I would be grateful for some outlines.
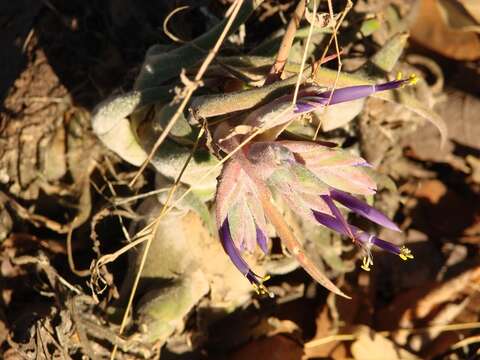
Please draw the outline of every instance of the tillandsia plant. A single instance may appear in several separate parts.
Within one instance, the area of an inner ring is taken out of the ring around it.
[[[403,246],[399,247],[364,231],[348,223],[339,208],[339,204],[379,225],[397,231],[401,230],[382,213],[358,199],[355,195],[366,196],[376,193],[376,183],[369,174],[369,165],[364,159],[332,146],[332,144],[303,141],[283,141],[275,140],[246,142],[251,136],[273,128],[284,128],[293,118],[320,108],[365,97],[379,91],[389,90],[415,83],[416,78],[412,76],[407,79],[400,79],[377,85],[364,85],[341,88],[333,91],[322,91],[315,87],[307,87],[301,90],[295,105],[291,104],[292,96],[285,96],[259,108],[246,117],[242,124],[232,128],[227,124],[220,124],[215,133],[216,143],[220,149],[231,156],[223,168],[216,195],[216,219],[222,246],[234,265],[253,285],[257,292],[272,295],[262,283],[268,277],[261,277],[253,271],[242,256],[243,251],[251,252],[258,245],[265,254],[269,252],[268,221],[273,225],[283,244],[313,278],[330,290],[340,295],[345,296],[318,268],[303,249],[301,244],[292,233],[275,206],[275,202],[282,201],[299,216],[308,221],[313,221],[352,239],[365,253],[362,268],[368,271],[373,263],[370,249],[375,246],[399,256],[403,260],[413,258],[410,250]]]

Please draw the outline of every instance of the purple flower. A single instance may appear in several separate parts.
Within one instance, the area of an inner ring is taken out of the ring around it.
[[[252,270],[241,255],[241,251],[253,252],[257,244],[264,253],[268,254],[268,241],[265,216],[259,201],[259,196],[257,187],[252,179],[237,161],[228,161],[223,169],[216,196],[216,218],[222,246],[236,268],[251,282],[258,293],[271,295],[263,284],[268,277],[261,277]]]
[[[376,185],[365,170],[368,165],[364,159],[352,155],[340,149],[333,149],[307,142],[281,142],[257,143],[250,146],[250,153],[255,151],[257,147],[262,148],[266,146],[273,148],[275,153],[283,154],[272,161],[277,164],[277,169],[270,173],[265,180],[270,186],[273,193],[278,193],[296,213],[307,220],[313,220],[345,236],[349,237],[365,250],[366,254],[362,268],[366,270],[373,264],[370,249],[374,245],[399,256],[404,260],[412,258],[410,251],[404,247],[398,247],[375,236],[367,233],[349,224],[336,204],[342,205],[351,211],[379,225],[395,231],[400,231],[397,225],[382,213],[351,194],[355,193],[365,195],[374,193]],[[262,168],[269,167],[263,162]]]
[[[388,82],[382,84],[370,85],[360,85],[341,88],[331,91],[306,90],[297,103],[296,113],[305,113],[327,105],[332,105],[367,97],[377,92],[395,89],[406,85],[415,83],[418,79],[413,75],[407,79],[401,79]]]
[[[249,266],[242,257],[239,250],[235,244],[231,236],[229,224],[228,219],[225,219],[222,225],[219,230],[222,247],[238,270],[253,284],[255,290],[260,293],[264,294],[268,294],[272,296],[263,284],[263,281],[267,280],[269,276],[261,277],[252,271]],[[266,243],[266,238],[262,233],[263,238]],[[257,230],[257,234],[261,233],[261,231]],[[260,242],[259,243],[263,250],[263,248]]]
[[[364,249],[366,254],[365,254],[361,268],[367,271],[370,271],[370,267],[373,263],[371,252],[371,247],[374,245],[386,251],[399,256],[403,260],[407,260],[413,258],[410,250],[404,246],[400,247],[361,230],[353,225],[348,224],[348,228],[353,235],[353,239]],[[313,211],[315,217],[318,222],[328,228],[345,236],[351,236],[345,229],[344,223],[336,217],[328,215],[324,213]]]
[[[270,204],[281,200],[295,213],[307,221],[313,221],[352,239],[365,253],[362,268],[368,271],[373,263],[370,249],[375,245],[406,260],[414,257],[406,247],[399,247],[364,231],[348,223],[339,208],[341,206],[379,225],[397,231],[401,230],[387,217],[355,196],[373,195],[376,191],[376,185],[368,171],[370,166],[364,159],[340,149],[305,141],[264,141],[251,143],[235,154],[224,164],[216,195],[216,218],[221,242],[225,251],[239,271],[253,284],[257,292],[271,295],[263,284],[265,279],[254,272],[240,254],[244,251],[253,252],[258,245],[266,255],[270,249],[267,228],[267,221],[273,225],[284,244],[310,274],[323,285],[338,294],[346,296],[318,270],[293,235],[288,234],[288,227],[278,219],[280,215]],[[379,91],[389,90],[414,82],[415,77],[405,80],[398,80],[378,85],[353,86],[331,91],[306,90],[301,93],[294,114],[298,115],[328,104],[335,104],[364,97]],[[233,151],[239,139],[229,135],[220,147],[227,152]],[[251,117],[247,124],[260,126],[265,119],[258,121]]]
[[[262,201],[262,194],[269,199],[283,200],[290,209],[305,220],[315,222],[352,239],[365,253],[362,268],[368,271],[373,263],[370,249],[375,245],[406,260],[413,257],[407,248],[394,245],[362,230],[350,224],[339,209],[340,205],[357,214],[379,225],[397,231],[401,231],[390,219],[352,194],[363,195],[375,194],[376,186],[368,171],[369,165],[365,160],[340,149],[331,148],[311,142],[281,141],[252,143],[239,157],[228,161],[224,167],[217,192],[216,205],[217,222],[223,248],[239,271],[251,282],[259,293],[269,293],[263,283],[265,279],[255,273],[241,256],[242,251],[254,251],[256,244],[268,255],[269,243],[267,233],[267,220]],[[296,256],[303,255],[297,248]]]

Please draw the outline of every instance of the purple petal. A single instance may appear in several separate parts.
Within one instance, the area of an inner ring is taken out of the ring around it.
[[[375,87],[375,92],[376,92],[395,89],[412,82],[412,78],[408,79],[403,79],[391,81],[381,84],[374,85]]]
[[[296,109],[295,107],[294,113],[302,113],[310,111],[314,109],[315,107],[313,104],[301,101],[298,101],[296,104]]]
[[[322,92],[317,94],[315,102],[317,102],[321,105],[325,105],[328,103],[331,105],[354,100],[367,97],[377,92],[395,89],[412,82],[412,79],[404,79],[387,82],[382,84],[374,85],[362,85],[346,87],[337,89],[333,91],[328,91]],[[314,100],[309,98],[310,102]],[[327,101],[330,99],[330,102]],[[303,98],[300,100],[304,100]]]
[[[370,243],[386,251],[397,255],[401,255],[401,248],[393,244],[368,233],[367,233],[352,225],[349,225],[356,239],[364,246],[368,245]],[[313,212],[314,216],[319,223],[345,236],[349,236],[345,229],[345,228],[341,221],[330,215],[314,211]]]
[[[342,226],[343,228],[343,232],[340,232],[353,239],[354,239],[354,235],[349,224],[347,222],[340,211],[334,203],[329,195],[321,195],[321,197],[325,202],[334,216],[339,222]]]
[[[222,246],[236,268],[253,284],[259,286],[263,284],[258,280],[259,276],[254,273],[249,266],[242,257],[240,253],[232,239],[229,227],[228,219],[227,217],[219,230],[220,238]]]
[[[256,239],[259,246],[266,255],[268,255],[268,251],[267,238],[263,231],[259,228],[257,226],[256,231]]]
[[[367,97],[375,92],[375,85],[360,85],[358,86],[354,86],[342,88],[334,90],[332,95],[332,91],[328,91],[318,94],[318,96],[326,100],[325,104],[327,104],[331,95],[330,105],[341,103]]]
[[[226,218],[223,223],[219,230],[220,237],[221,243],[225,251],[230,258],[233,263],[242,274],[246,276],[250,270],[249,266],[241,256],[239,251],[234,242],[231,236],[229,225],[228,218]]]
[[[373,244],[382,249],[388,252],[398,255],[401,253],[401,248],[391,243],[381,239],[377,237],[373,237],[373,239],[371,240]]]
[[[357,214],[366,218],[384,227],[388,228],[392,230],[401,232],[397,225],[381,212],[362,201],[351,195],[345,192],[338,190],[331,190],[330,195],[335,201],[337,201],[351,210]]]
[[[341,234],[345,236],[349,236],[345,229],[344,225],[341,221],[334,217],[327,214],[312,210],[313,213],[316,220],[322,225]]]
[[[242,257],[238,249],[232,239],[229,227],[228,218],[226,218],[219,230],[219,233],[222,246],[227,254],[230,258],[233,263],[237,268],[251,283],[258,294],[265,294],[271,297],[274,297],[274,294],[267,289],[263,283],[263,282],[269,278],[269,276],[261,277],[251,270],[249,266]]]

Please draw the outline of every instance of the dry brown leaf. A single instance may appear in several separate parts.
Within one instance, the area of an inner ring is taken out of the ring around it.
[[[297,342],[288,338],[288,337],[281,335],[275,335],[275,336],[253,341],[247,344],[232,354],[229,358],[233,360],[256,359],[283,360],[301,360],[303,353],[303,347]]]
[[[420,198],[428,200],[432,204],[438,204],[441,198],[445,196],[448,190],[444,183],[436,179],[427,180],[421,181],[415,184],[411,183],[402,187],[402,189],[412,193],[415,198]]]
[[[331,334],[333,325],[328,313],[328,306],[324,306],[321,311],[316,320],[316,325],[317,329],[314,338],[310,342],[305,344],[305,353],[304,360],[310,359],[330,357],[331,358],[341,358],[346,356],[346,349],[342,342],[336,340],[322,343],[317,343],[316,340],[320,340],[327,339]]]
[[[465,159],[468,164],[471,168],[471,176],[470,176],[472,181],[478,184],[480,184],[480,158],[472,155],[467,155],[466,159]]]
[[[355,360],[396,360],[419,359],[417,356],[397,346],[390,340],[374,332],[366,326],[362,326],[356,331],[357,339],[351,346],[351,351]]]
[[[410,147],[413,151],[413,156],[424,161],[447,162],[456,168],[462,167],[462,171],[465,166],[459,164],[464,162],[463,157],[455,155],[455,152],[473,151],[480,149],[480,123],[477,116],[480,112],[480,100],[476,97],[460,91],[453,91],[451,90],[446,93],[447,100],[435,106],[435,110],[445,121],[448,131],[448,140],[443,148],[440,147],[440,141],[436,135],[436,130],[432,129],[428,126],[421,126],[416,132],[412,133],[404,139],[404,144]]]
[[[427,294],[416,302],[417,303],[407,310],[403,315],[399,325],[402,327],[411,327],[417,321],[426,317],[440,304],[452,302],[459,298],[475,291],[474,285],[478,285],[480,278],[480,266],[477,266],[451,279],[440,284]]]
[[[407,206],[411,208],[411,215],[413,218],[414,227],[432,237],[441,236],[459,236],[463,234],[466,228],[470,227],[475,221],[475,213],[479,211],[478,204],[473,193],[463,192],[447,186],[439,180],[433,179],[414,181],[408,183],[402,186],[401,191],[411,196],[411,200]],[[448,219],[448,221],[432,221],[432,219]]]
[[[461,2],[457,0],[439,0],[438,4],[440,12],[445,22],[450,28],[462,31],[480,33],[480,24],[478,20],[470,13],[466,7],[462,6]],[[476,9],[479,13],[476,15],[480,15],[480,9]],[[475,10],[473,6],[471,10]],[[479,5],[480,2],[476,1]]]
[[[480,2],[477,0],[458,0],[466,10],[477,22],[478,23],[480,23]]]
[[[455,277],[441,283],[429,283],[399,294],[389,306],[378,313],[377,320],[379,327],[393,331],[393,338],[396,344],[403,345],[408,343],[409,347],[415,351],[428,351],[435,340],[443,330],[442,325],[446,325],[455,321],[464,322],[469,320],[461,317],[465,312],[468,305],[471,301],[480,281],[480,266],[477,266]],[[424,328],[421,332],[403,331],[394,331],[399,329],[415,329]]]
[[[422,0],[419,6],[418,12],[416,20],[410,28],[411,38],[423,46],[444,56],[458,60],[474,60],[480,58],[480,40],[476,33],[470,32],[465,32],[449,27],[445,22],[439,9],[439,0]]]
[[[364,311],[368,308],[366,303],[368,302],[367,298],[357,294],[354,290],[350,289],[349,293],[352,293],[352,299],[344,299],[330,294],[327,301],[330,306],[324,306],[316,319],[316,331],[315,335],[309,342],[305,343],[305,353],[304,360],[321,358],[342,359],[346,358],[348,353],[347,344],[343,336],[337,337],[338,333],[349,333],[350,324],[361,322],[366,319],[358,320],[362,316],[361,312],[365,312],[370,313],[370,311]]]
[[[463,243],[478,244],[480,243],[480,213],[476,213],[474,217],[474,219],[473,224],[465,229],[462,238],[459,240]]]
[[[269,317],[267,318],[262,318],[259,324],[252,329],[250,335],[254,338],[258,338],[264,336],[271,337],[280,334],[289,334],[300,333],[301,330],[297,324],[290,320],[281,320],[275,317]]]

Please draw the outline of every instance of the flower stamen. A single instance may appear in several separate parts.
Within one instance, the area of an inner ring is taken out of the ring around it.
[[[403,260],[406,261],[409,259],[413,259],[414,257],[412,253],[411,254],[411,250],[404,246],[403,245],[400,249],[399,257]]]
[[[371,270],[370,266],[373,266],[373,261],[371,257],[372,256],[365,256],[362,261],[362,263],[361,268],[366,271],[369,272]]]
[[[407,79],[403,79],[403,75],[402,72],[398,72],[397,75],[396,79],[397,81],[402,80],[404,81],[404,84],[402,86],[412,85],[416,85],[417,84],[419,80],[418,76],[414,73],[411,74]]]
[[[264,282],[270,279],[270,275],[266,275],[262,277],[261,277],[257,275],[252,272],[251,274],[247,274],[247,278],[252,284],[253,287],[255,291],[258,295],[267,295],[271,298],[275,297],[274,296],[274,293],[268,290],[268,289],[264,284]],[[249,275],[254,275],[252,276],[248,276]]]
[[[373,258],[371,252],[371,248],[373,245],[373,241],[375,237],[374,235],[370,235],[365,245],[364,244],[364,249],[366,254],[363,259],[362,262],[361,268],[366,271],[370,271],[371,270],[370,266],[373,266]]]

